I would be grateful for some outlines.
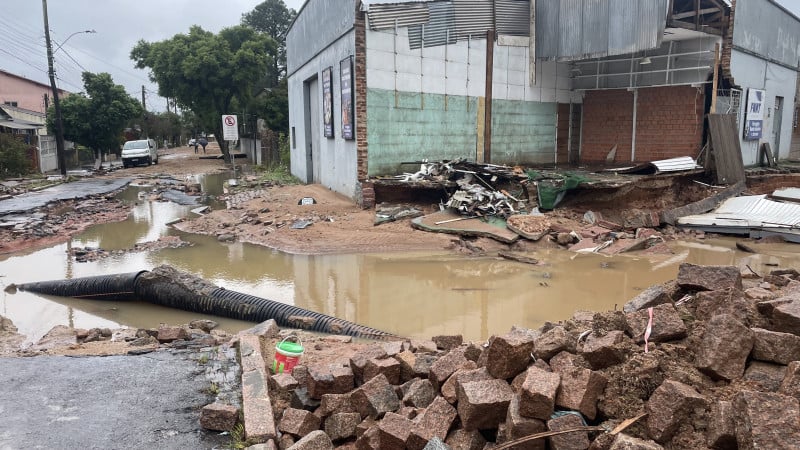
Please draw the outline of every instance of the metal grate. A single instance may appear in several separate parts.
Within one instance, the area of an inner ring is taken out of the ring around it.
[[[736,125],[739,126],[739,115],[741,108],[741,104],[742,90],[738,89],[717,89],[717,113],[722,114],[727,114],[735,116]]]

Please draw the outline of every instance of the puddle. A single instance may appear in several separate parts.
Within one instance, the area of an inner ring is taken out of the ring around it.
[[[124,222],[94,226],[65,244],[0,258],[0,285],[138,271],[167,263],[229,289],[306,308],[405,336],[423,338],[441,334],[461,334],[473,340],[508,331],[513,324],[531,327],[571,317],[575,310],[600,310],[619,308],[646,287],[675,278],[679,263],[726,265],[748,265],[761,275],[775,268],[800,266],[800,246],[789,244],[754,244],[761,254],[738,252],[733,238],[671,243],[675,254],[650,259],[625,256],[610,257],[553,250],[530,255],[549,264],[541,267],[495,258],[468,258],[442,253],[294,256],[245,243],[221,244],[212,237],[189,235],[170,229],[166,224],[189,213],[191,206],[137,200],[139,188],[129,188],[121,195],[134,204],[130,217]],[[218,321],[225,330],[236,331],[250,327],[251,323],[185,312],[143,303],[50,298],[24,292],[1,295],[0,314],[9,318],[33,342],[59,323],[82,328],[127,326],[134,327],[157,327],[160,323],[179,324],[203,317]],[[78,263],[68,257],[69,247],[99,247],[110,251],[129,248],[138,243],[173,234],[193,243],[194,247],[118,255],[94,262]]]

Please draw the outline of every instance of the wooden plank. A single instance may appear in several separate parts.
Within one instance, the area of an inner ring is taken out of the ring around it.
[[[669,210],[661,212],[660,217],[660,221],[667,224],[674,225],[680,217],[705,213],[714,209],[720,205],[726,199],[739,195],[746,189],[746,182],[742,181],[738,183],[702,200]]]
[[[717,95],[718,87],[720,55],[720,48],[719,43],[715,44],[714,57],[713,86],[712,84],[712,99],[710,109],[710,113],[715,115],[716,111]]]
[[[711,152],[713,156],[716,184],[732,185],[745,180],[745,175],[735,116],[727,114],[708,114],[711,143]]]
[[[774,167],[777,165],[770,145],[767,141],[761,144],[759,151],[759,157],[758,155],[759,166],[764,166],[764,159],[766,159],[766,165],[769,167]]]

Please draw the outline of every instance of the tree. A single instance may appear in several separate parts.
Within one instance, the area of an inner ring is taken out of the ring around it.
[[[214,130],[226,162],[230,163],[231,159],[227,143],[221,140],[222,136],[221,115],[230,113],[234,100],[246,103],[254,91],[256,85],[268,68],[273,65],[272,55],[277,47],[276,43],[269,35],[256,33],[253,29],[242,26],[226,28],[215,34],[204,30],[198,26],[192,26],[187,34],[178,34],[167,40],[151,43],[140,40],[132,50],[130,55],[137,68],[150,68],[150,78],[159,85],[159,95],[176,99],[179,105],[194,112],[200,124],[207,130]]]
[[[265,0],[251,11],[242,15],[241,23],[261,33],[267,34],[278,44],[273,59],[273,64],[270,71],[267,75],[267,88],[274,88],[286,74],[286,58],[285,39],[290,25],[296,14],[295,10],[287,8],[283,0]]]
[[[138,101],[127,94],[123,86],[114,84],[111,75],[107,73],[98,73],[84,72],[82,76],[85,92],[68,96],[61,101],[62,118],[65,138],[92,149],[97,158],[120,146],[122,132],[129,119],[142,115],[142,108]],[[47,113],[47,125],[49,132],[53,133],[55,113],[53,106]]]

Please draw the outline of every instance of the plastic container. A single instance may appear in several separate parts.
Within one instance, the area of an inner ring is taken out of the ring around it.
[[[275,346],[276,351],[274,357],[272,367],[272,372],[276,374],[281,373],[286,373],[291,374],[293,368],[296,366],[304,352],[304,349],[300,340],[297,336],[292,335],[287,337]],[[298,342],[292,342],[288,339],[294,339]]]

